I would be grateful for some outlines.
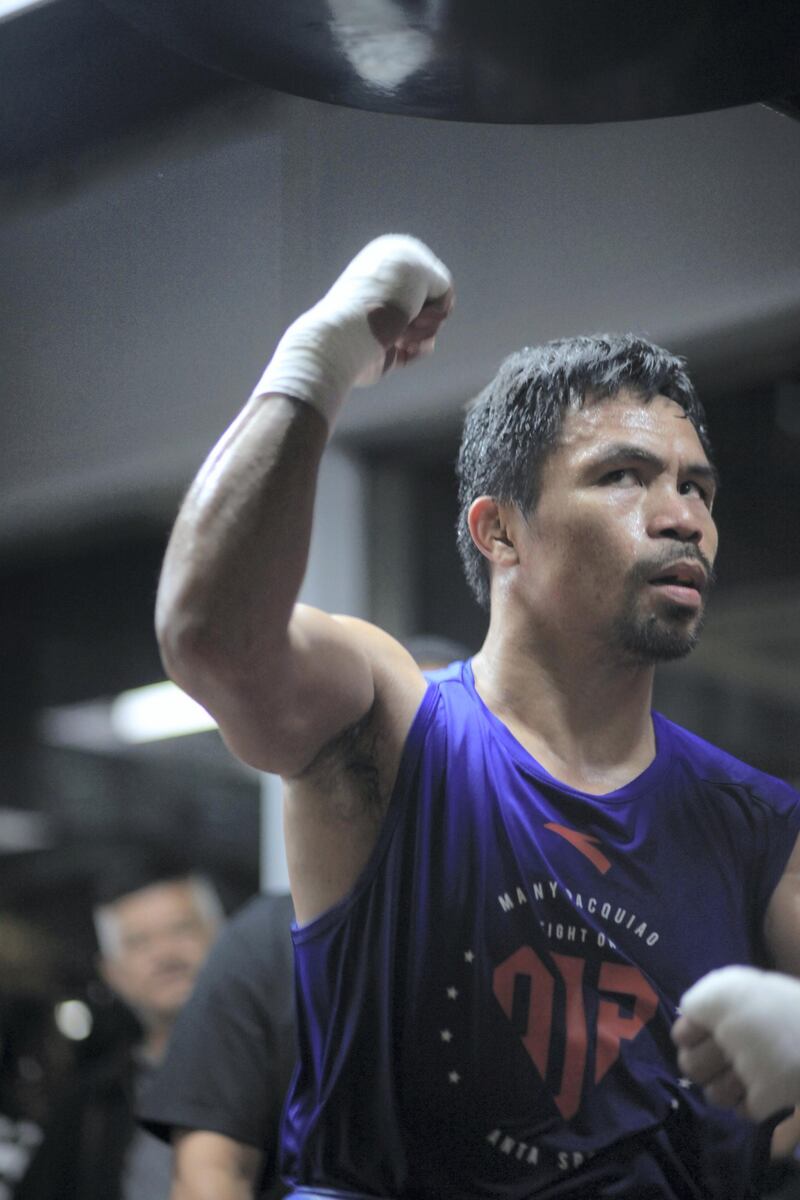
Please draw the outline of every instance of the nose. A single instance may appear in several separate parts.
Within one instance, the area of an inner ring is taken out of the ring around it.
[[[704,534],[703,514],[710,520],[709,511],[702,507],[702,513],[698,511],[698,502],[696,498],[681,494],[676,488],[672,487],[659,495],[658,502],[654,507],[650,522],[650,533],[652,537],[672,539],[683,543],[700,544]]]

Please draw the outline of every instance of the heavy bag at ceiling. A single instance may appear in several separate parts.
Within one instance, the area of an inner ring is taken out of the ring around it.
[[[224,73],[276,89],[330,103],[397,114],[473,122],[526,123],[578,123],[662,117],[789,97],[800,90],[800,11],[797,0],[760,0],[744,4],[731,0],[377,0],[141,0],[105,0],[110,8],[136,27],[185,56]]]

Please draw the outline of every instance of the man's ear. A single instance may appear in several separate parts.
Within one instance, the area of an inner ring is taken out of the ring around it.
[[[509,506],[503,504],[488,496],[483,496],[473,500],[468,513],[468,525],[473,541],[481,553],[491,562],[497,565],[508,566],[516,564],[519,560],[511,527]]]

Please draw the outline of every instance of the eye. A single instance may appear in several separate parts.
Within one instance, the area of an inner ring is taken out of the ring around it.
[[[709,490],[695,480],[687,480],[679,485],[679,493],[682,495],[694,495],[701,499],[708,508],[711,504],[712,496]]]
[[[630,467],[618,468],[603,475],[599,481],[600,485],[611,486],[622,484],[638,485],[642,482],[638,471],[634,468]]]

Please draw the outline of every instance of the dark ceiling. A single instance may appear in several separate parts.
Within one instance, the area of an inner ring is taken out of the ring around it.
[[[0,89],[3,134],[0,144],[0,174],[7,176],[42,168],[133,131],[154,120],[162,118],[238,86],[235,81],[184,59],[139,34],[94,0],[55,0],[0,24]]]

